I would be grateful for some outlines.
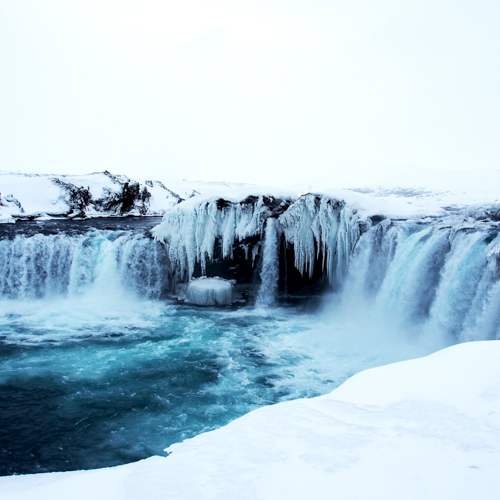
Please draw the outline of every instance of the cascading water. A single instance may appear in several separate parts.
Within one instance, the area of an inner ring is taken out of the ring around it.
[[[262,266],[260,274],[261,282],[256,302],[258,306],[270,306],[274,304],[276,300],[276,296],[278,288],[279,272],[279,240],[276,225],[276,220],[273,218],[268,218],[266,224],[263,247]]]
[[[142,230],[92,229],[73,231],[73,221],[47,235],[47,226],[14,227],[8,237],[0,237],[0,469],[0,474],[76,469],[109,466],[158,454],[168,445],[220,425],[256,407],[296,397],[316,395],[328,391],[362,368],[428,353],[446,343],[500,337],[500,239],[497,222],[475,221],[465,224],[436,219],[413,221],[365,219],[341,202],[307,194],[294,202],[265,202],[260,198],[242,204],[213,201],[172,212],[155,235],[162,243],[153,240]],[[296,308],[261,307],[220,310],[179,306],[167,297],[174,284],[170,277],[184,280],[205,272],[214,258],[219,269],[239,267],[243,247],[251,264],[261,262],[257,305],[274,305],[279,280],[280,238],[286,243],[293,272],[314,279],[322,273],[334,292],[325,299],[325,311],[312,313]],[[263,259],[254,259],[259,248]]]
[[[39,298],[58,296],[75,296],[86,292],[99,293],[99,289],[104,293],[109,292],[112,287],[115,293],[119,289],[138,294],[143,297],[158,298],[165,292],[168,286],[168,270],[165,252],[162,246],[144,234],[125,231],[92,231],[82,234],[62,234],[50,235],[38,234],[31,236],[19,235],[12,239],[0,239],[0,298],[20,299]]]
[[[500,338],[500,307],[497,288],[500,276],[497,261],[498,241],[498,228],[483,224],[452,230],[449,225],[439,223],[422,225],[414,222],[388,222],[372,227],[361,236],[354,252],[345,286],[340,295],[340,309],[351,307],[369,309],[385,325],[396,324],[398,328],[418,330],[448,343],[464,340]]]

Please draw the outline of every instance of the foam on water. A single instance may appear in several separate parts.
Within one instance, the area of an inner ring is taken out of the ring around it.
[[[132,301],[120,296],[103,304],[88,297],[4,302],[0,303],[0,399],[6,403],[0,413],[0,470],[1,474],[109,466],[159,454],[168,445],[203,431],[215,428],[256,407],[287,399],[315,395],[328,391],[360,368],[420,353],[418,346],[406,346],[405,350],[384,350],[378,343],[352,344],[357,326],[327,319],[318,322],[312,314],[286,308],[261,309],[245,308],[233,311],[219,311],[175,306],[152,300]]]

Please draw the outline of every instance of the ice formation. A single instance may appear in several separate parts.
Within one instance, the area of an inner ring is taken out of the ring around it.
[[[166,214],[161,224],[153,229],[153,234],[158,240],[167,243],[170,260],[178,270],[180,277],[189,278],[193,275],[196,263],[200,263],[203,275],[205,273],[207,262],[214,258],[217,242],[220,242],[221,253],[223,258],[228,258],[232,256],[235,243],[257,235],[262,235],[264,224],[270,212],[262,196],[237,203],[216,199],[202,202],[194,205],[188,201],[180,204]]]
[[[279,224],[282,230],[286,241],[293,246],[295,261],[295,266],[301,273],[312,276],[315,263],[319,257],[322,257],[322,266],[330,283],[340,282],[345,274],[352,251],[360,235],[360,221],[356,212],[348,207],[341,201],[335,200],[328,197],[309,194],[301,197],[286,210],[279,218]]]
[[[355,211],[346,206],[343,202],[324,196],[308,194],[298,198],[294,203],[285,202],[277,203],[272,207],[268,198],[261,196],[237,202],[215,199],[194,204],[190,201],[179,204],[165,215],[161,224],[154,229],[153,233],[157,239],[167,244],[170,260],[178,269],[180,278],[189,278],[194,274],[196,264],[200,263],[202,275],[206,273],[207,263],[213,259],[219,243],[222,257],[226,259],[232,256],[235,244],[257,236],[260,240],[264,232],[266,222],[271,216],[276,218],[275,229],[277,236],[282,235],[287,243],[293,246],[296,266],[300,273],[312,276],[315,263],[320,257],[330,283],[343,278],[347,269],[350,256],[361,232],[360,227],[361,220]]]
[[[206,278],[208,277],[202,277],[200,278],[191,280],[187,286],[185,294],[186,302],[190,304],[202,306],[220,306],[231,305],[233,302],[233,292],[234,284],[232,281],[223,279],[218,277]]]

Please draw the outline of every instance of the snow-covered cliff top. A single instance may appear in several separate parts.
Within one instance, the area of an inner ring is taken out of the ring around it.
[[[85,175],[44,175],[9,173],[0,173],[0,222],[13,222],[15,218],[24,217],[28,218],[75,217],[82,216],[89,217],[121,215],[161,215],[170,207],[178,203],[181,198],[158,181],[147,181],[140,183],[121,175],[114,175],[108,172],[98,172]]]
[[[223,500],[332,499],[346,500],[393,499],[490,500],[497,498],[500,487],[498,468],[500,461],[500,340],[457,345],[423,358],[367,370],[354,376],[330,394],[317,398],[296,400],[258,409],[224,427],[172,446],[168,458],[155,457],[133,464],[100,470],[0,478],[1,497],[9,500],[72,499],[140,500],[144,499]]]
[[[219,182],[163,181],[145,181],[139,182],[121,175],[113,175],[106,171],[84,175],[44,175],[9,173],[0,173],[0,222],[12,222],[18,217],[42,218],[68,216],[82,216],[91,217],[129,214],[138,215],[161,215],[182,201],[179,209],[189,210],[203,202],[222,198],[229,201],[238,202],[251,195],[265,195],[281,198],[295,199],[308,192],[318,193],[339,200],[344,200],[361,214],[403,218],[439,215],[458,209],[500,208],[500,189],[496,184],[473,189],[437,190],[418,188],[379,188],[337,189],[326,186],[301,186],[289,188]],[[124,202],[124,185],[128,190],[128,202]]]

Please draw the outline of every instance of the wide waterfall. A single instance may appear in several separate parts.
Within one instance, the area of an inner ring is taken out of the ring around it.
[[[18,235],[11,239],[0,239],[0,298],[21,299],[61,296],[77,296],[87,292],[92,293],[115,293],[119,290],[136,294],[142,297],[159,298],[168,288],[168,269],[165,251],[162,246],[143,233],[128,231],[92,230],[81,234],[50,234]]]
[[[286,290],[278,289],[279,274],[286,263],[284,252],[292,252],[293,266],[305,280],[324,280],[335,293],[333,299],[325,298],[325,308],[342,312],[357,307],[376,315],[381,323],[398,325],[401,329],[420,329],[446,343],[469,339],[495,338],[500,335],[500,308],[499,304],[500,250],[499,223],[481,213],[475,216],[464,212],[429,218],[401,220],[379,217],[364,217],[342,201],[309,193],[296,199],[283,201],[262,197],[247,199],[239,203],[219,200],[177,206],[154,231],[156,238],[164,243],[178,274],[190,277],[199,262],[202,275],[211,261],[231,261],[238,246],[243,248],[254,266],[256,253],[261,254],[260,285],[256,303],[260,305],[272,303],[278,293],[286,295]]]
[[[260,275],[260,287],[256,295],[258,305],[271,305],[282,290],[278,289],[280,270],[283,260],[281,238],[291,249],[295,266],[298,272],[311,278],[318,269],[335,292],[335,299],[326,303],[325,308],[347,308],[361,304],[388,322],[403,325],[425,325],[427,330],[450,341],[496,337],[500,335],[499,279],[500,275],[500,240],[498,223],[484,220],[446,219],[373,221],[361,218],[355,211],[335,200],[307,195],[292,203],[278,205],[281,211],[278,217],[271,216],[272,210],[259,198],[242,207],[214,202],[203,205],[190,214],[184,211],[175,212],[160,228],[171,236],[165,243],[156,241],[143,229],[88,229],[84,231],[27,232],[0,238],[0,299],[31,299],[63,296],[76,297],[85,294],[109,296],[123,293],[143,298],[158,299],[175,290],[177,278],[192,275],[198,260],[202,276],[219,249],[220,264],[230,268],[238,245],[243,246],[250,266],[260,265],[253,274]]]
[[[467,340],[500,338],[500,237],[497,219],[454,214],[441,217],[402,220],[364,215],[342,201],[310,194],[291,201],[252,196],[242,203],[214,200],[177,205],[153,231],[155,240],[148,230],[160,220],[32,222],[5,225],[0,228],[0,401],[8,401],[0,415],[0,475],[5,474],[104,467],[160,454],[168,445],[222,425],[255,408],[280,401],[325,393],[359,370],[428,353],[443,346]],[[238,296],[235,304],[219,308],[179,304],[190,280],[204,276],[224,278]]]

